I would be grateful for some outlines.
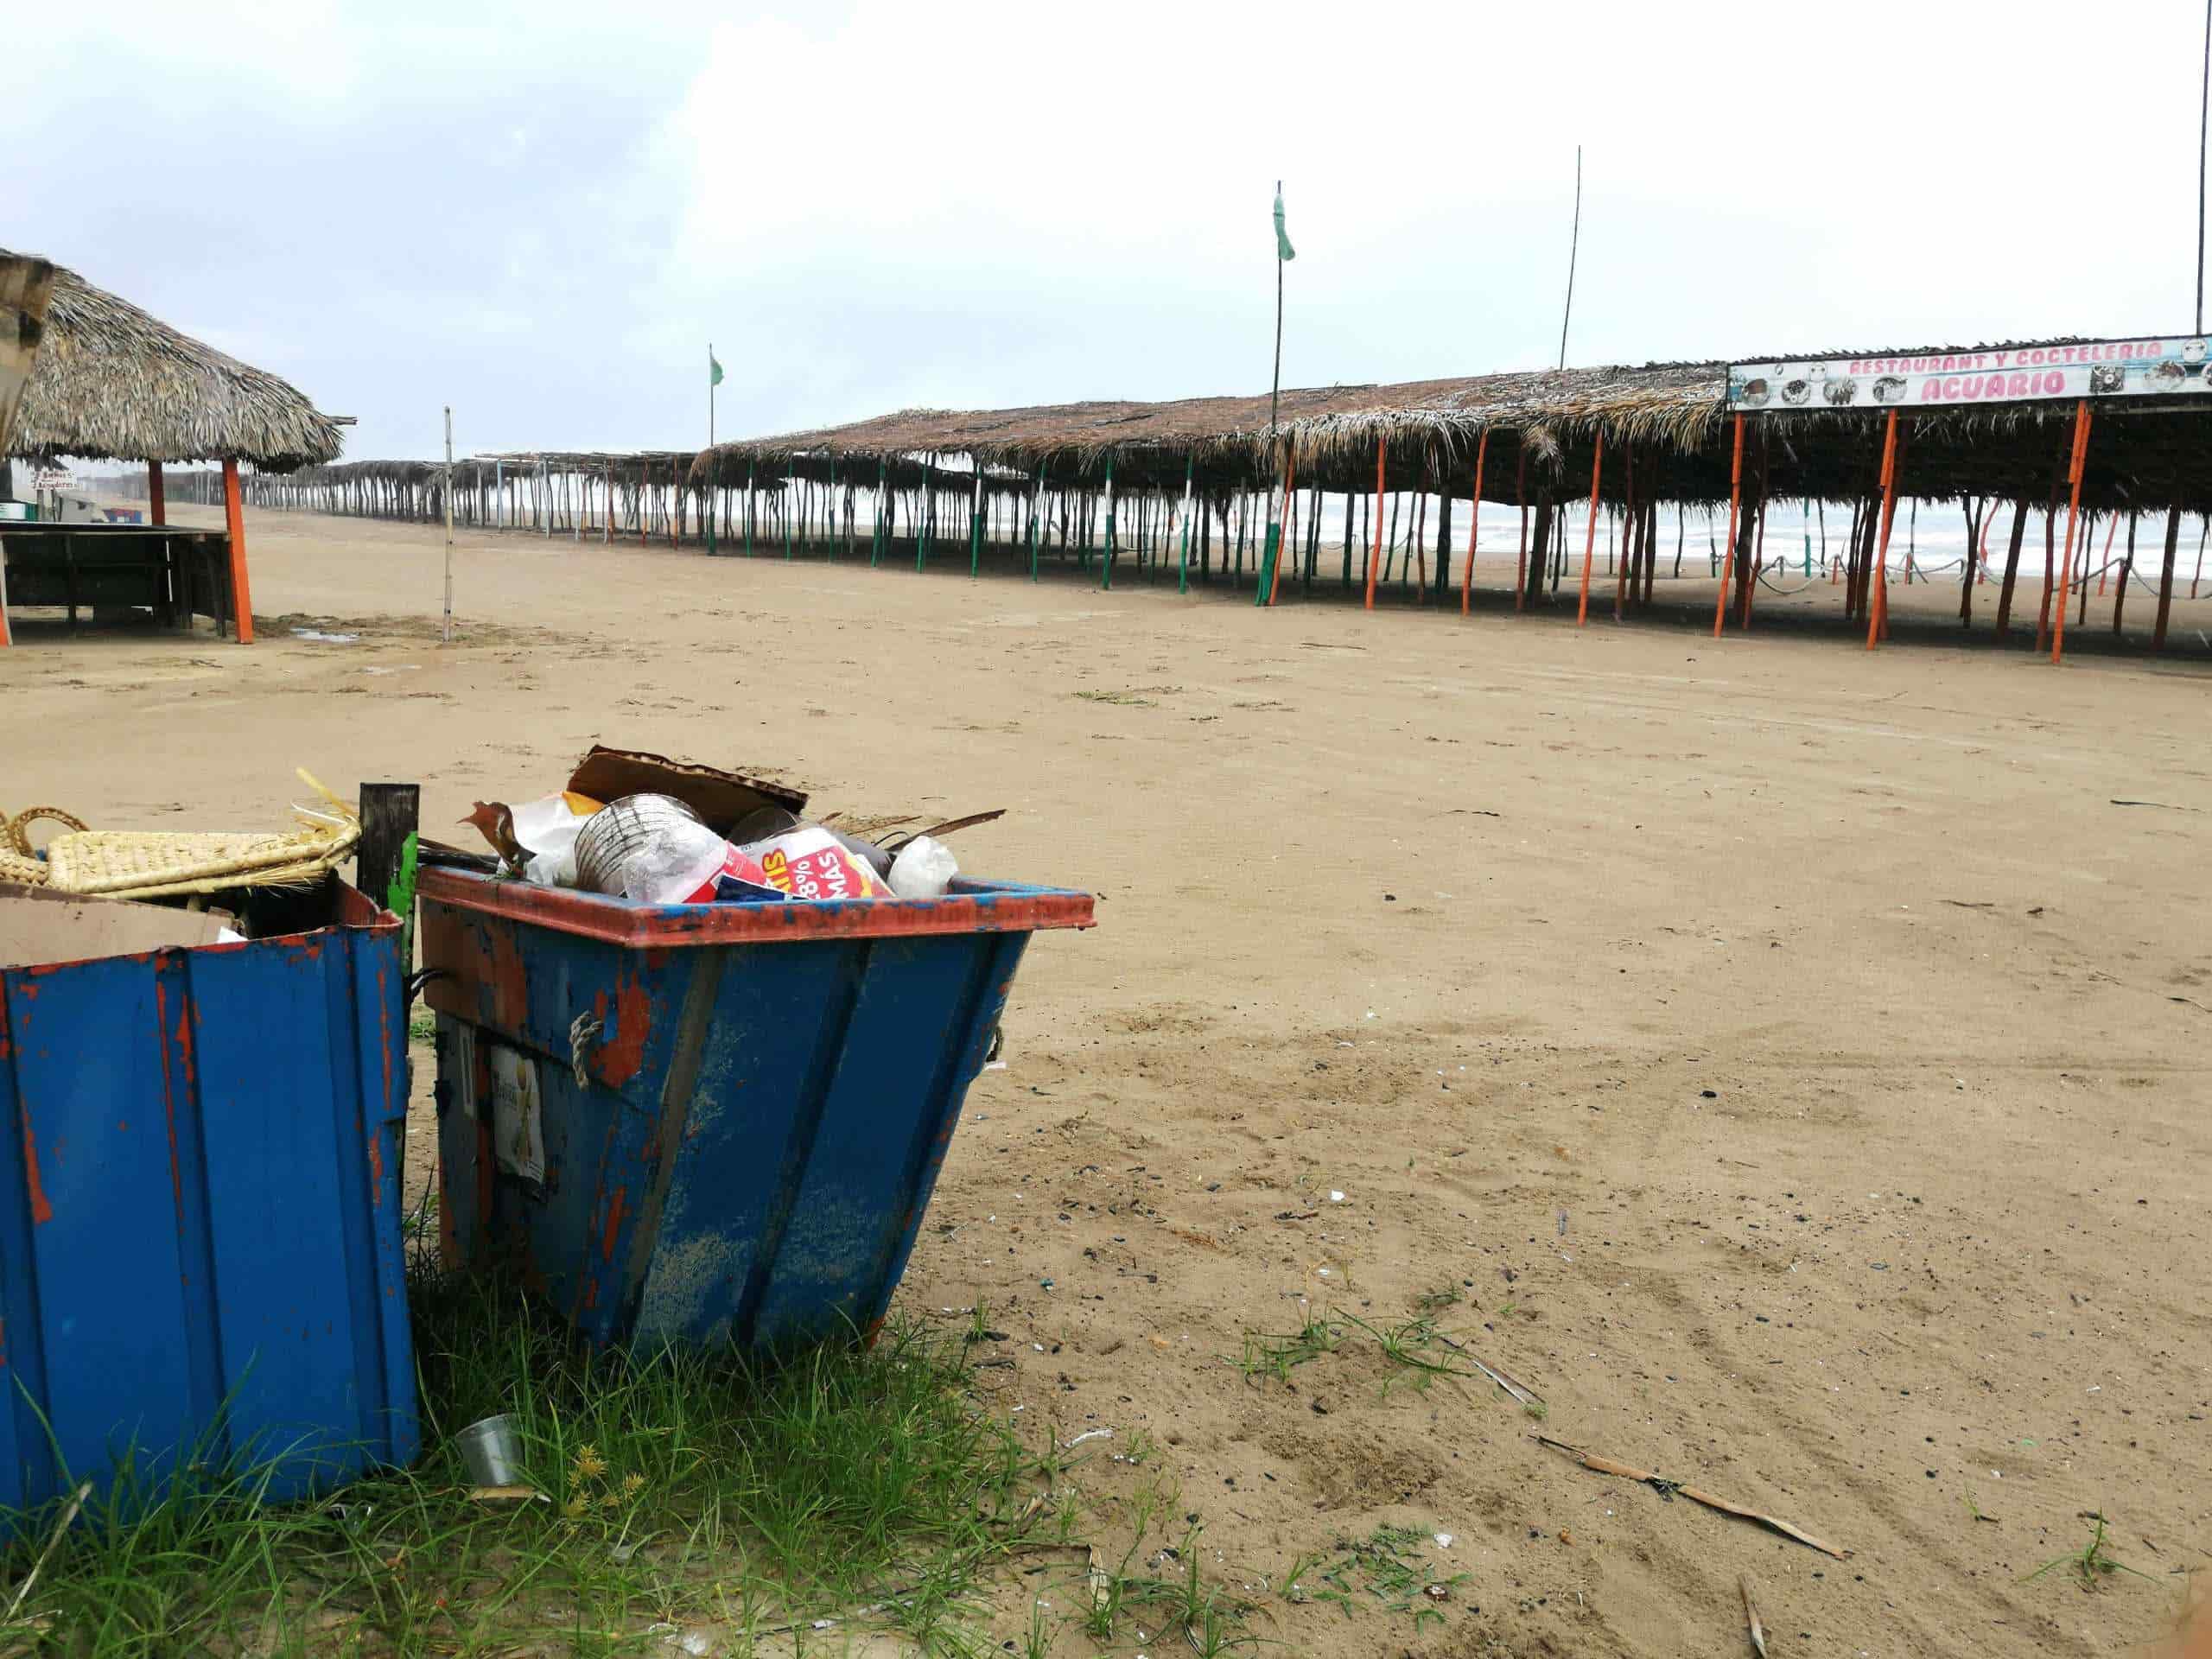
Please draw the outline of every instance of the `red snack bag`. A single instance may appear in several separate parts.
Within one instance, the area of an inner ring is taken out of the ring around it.
[[[866,864],[853,855],[827,830],[810,825],[772,838],[749,849],[758,853],[760,874],[769,885],[796,899],[819,900],[891,897],[889,890]]]

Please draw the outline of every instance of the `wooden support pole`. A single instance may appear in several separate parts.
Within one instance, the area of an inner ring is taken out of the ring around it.
[[[1721,635],[1725,624],[1740,506],[1745,419],[1740,412],[1734,415],[1728,541],[1719,576],[1719,590],[1716,601],[1713,632],[1715,639]],[[1894,429],[1894,410],[1891,420]]]
[[[1739,628],[1749,629],[1758,576],[1764,567],[1764,537],[1767,509],[1771,430],[1763,423],[1760,429],[1760,450],[1755,530],[1748,538],[1752,544],[1752,556],[1739,563],[1738,575],[1741,587]]]
[[[1486,426],[1479,435],[1472,487],[1467,547],[1461,583],[1461,612],[1463,616],[1470,614],[1471,582],[1476,560],[1483,482],[1489,433]]]
[[[1385,481],[1387,436],[1378,436],[1376,460],[1376,477],[1373,513],[1374,542],[1365,574],[1364,609],[1371,611],[1374,607],[1377,571],[1382,555],[1382,506]]]
[[[1578,628],[1586,625],[1595,539],[1599,512],[1599,493],[1604,436],[1602,428],[1595,435],[1585,554],[1581,569],[1578,614]]]
[[[411,894],[396,896],[393,889],[404,865],[406,842],[418,832],[421,789],[416,784],[364,783],[359,785],[361,833],[357,848],[357,887],[381,909],[404,903],[411,911]],[[403,960],[402,973],[412,973],[412,962]],[[411,919],[408,914],[400,913],[403,924]]]
[[[1893,524],[1897,469],[1898,412],[1893,407],[1887,415],[1881,477],[1883,495],[1872,575],[1872,590],[1868,609],[1868,629],[1866,650],[1873,651],[1886,631],[1886,555]]]
[[[2129,581],[2133,575],[2136,547],[2139,512],[2130,512],[2127,520],[2128,533],[2123,563],[2119,577],[2113,614],[2112,631],[2116,638],[2121,635],[2124,607]]]
[[[2177,504],[2170,509],[2164,540],[2158,604],[2155,621],[2152,645],[2153,651],[2163,651],[2165,642],[2174,581],[2175,566],[2182,511]]]
[[[2062,661],[2066,621],[2066,601],[2073,572],[2075,537],[2091,420],[2091,404],[2085,398],[2077,401],[2074,442],[2069,468],[2069,496],[2068,520],[2056,621],[2052,634],[2051,661],[2055,666]],[[2085,567],[2088,555],[2086,536],[2084,539]],[[2085,568],[2083,582],[2086,590],[2087,575]]]
[[[1192,528],[1191,521],[1194,485],[1195,448],[1186,455],[1186,474],[1184,494],[1179,570],[1178,593],[1186,593]],[[1034,579],[1033,537],[1033,538],[1032,575]]]
[[[1616,588],[1613,607],[1614,620],[1624,620],[1638,520],[1637,505],[1635,493],[1634,454],[1632,445],[1624,451],[1624,510],[1622,547],[1615,565]]]
[[[166,495],[162,464],[157,461],[148,462],[149,524],[159,526],[166,525]]]
[[[1281,570],[1284,554],[1294,528],[1292,519],[1295,506],[1294,485],[1297,458],[1294,442],[1286,448],[1284,483],[1281,512],[1277,515],[1279,533],[1271,571],[1266,587],[1264,603],[1270,607],[1274,604],[1279,592]]]
[[[251,645],[255,639],[237,459],[226,456],[221,464],[226,521],[229,547],[234,636],[239,645]]]
[[[1525,609],[1529,526],[1529,512],[1525,493],[1526,437],[1524,433],[1516,434],[1516,500],[1520,514],[1520,529],[1515,584],[1515,610],[1517,614]]]

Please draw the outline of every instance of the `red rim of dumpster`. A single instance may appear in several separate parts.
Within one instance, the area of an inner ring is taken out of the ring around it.
[[[663,948],[853,938],[1090,928],[1095,925],[1093,895],[1071,890],[959,880],[944,898],[925,900],[874,899],[649,906],[614,897],[434,867],[422,871],[417,893],[425,901],[534,924],[619,945]]]

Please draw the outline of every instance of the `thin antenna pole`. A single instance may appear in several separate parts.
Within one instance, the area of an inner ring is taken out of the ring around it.
[[[1574,207],[1566,303],[1563,314],[1559,359],[1559,368],[1565,367],[1569,321],[1571,314],[1579,242],[1580,211],[1582,190],[1582,149],[1579,143],[1576,150]],[[2212,0],[2208,0],[2208,6],[2212,6]]]
[[[2212,117],[2212,0],[2208,0],[2203,76],[2200,104],[2200,154],[2195,332],[2200,335],[2204,333],[2203,305],[2206,229],[2206,147],[2209,117]]]
[[[450,406],[444,406],[445,454],[443,500],[445,537],[444,589],[442,639],[443,642],[450,643],[453,602],[453,548],[452,471],[453,465],[452,417]]]

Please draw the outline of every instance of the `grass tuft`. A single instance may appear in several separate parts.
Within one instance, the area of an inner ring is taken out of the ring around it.
[[[828,1344],[769,1367],[724,1352],[598,1353],[516,1294],[491,1281],[422,1276],[412,1297],[426,1448],[416,1469],[378,1472],[322,1501],[280,1505],[264,1501],[270,1470],[212,1471],[157,1491],[129,1464],[54,1550],[7,1638],[6,1651],[161,1659],[179,1653],[431,1652],[461,1656],[526,1650],[557,1634],[563,1652],[656,1651],[671,1624],[707,1627],[734,1650],[763,1630],[817,1617],[865,1617],[940,1646],[969,1613],[981,1574],[1067,1523],[1043,1501],[1037,1460],[974,1396],[962,1343],[893,1319],[874,1345]],[[461,1426],[500,1411],[514,1418],[523,1442],[524,1478],[544,1502],[473,1502],[450,1438]],[[19,1582],[56,1517],[16,1515],[0,1575]]]

